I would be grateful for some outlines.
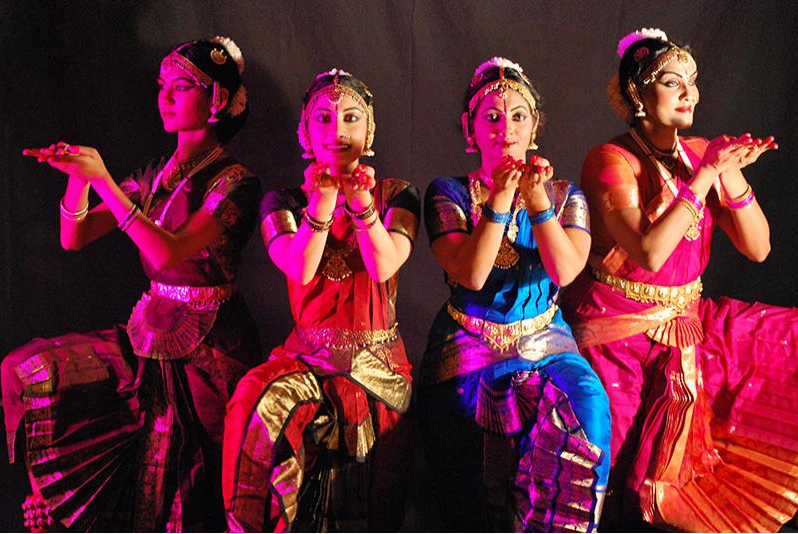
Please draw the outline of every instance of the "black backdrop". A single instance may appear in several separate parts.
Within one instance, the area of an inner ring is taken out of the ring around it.
[[[20,156],[21,149],[62,140],[97,147],[117,180],[152,157],[172,151],[173,140],[162,132],[156,105],[158,63],[173,43],[218,33],[233,37],[243,51],[248,65],[244,75],[252,106],[248,124],[228,148],[258,174],[266,190],[299,184],[305,164],[294,136],[303,90],[317,72],[337,65],[364,79],[375,93],[377,127],[374,158],[369,161],[381,176],[403,177],[423,189],[437,175],[464,173],[475,167],[476,157],[466,155],[459,125],[461,97],[476,64],[500,54],[521,63],[543,96],[547,122],[539,151],[554,163],[557,175],[578,181],[582,160],[590,147],[625,129],[606,104],[604,89],[617,64],[615,49],[618,38],[642,26],[653,26],[694,47],[700,71],[701,100],[692,134],[711,137],[724,133],[774,134],[781,146],[746,172],[771,223],[773,251],[764,264],[752,264],[734,251],[725,235],[715,239],[713,260],[705,277],[705,293],[792,306],[798,305],[795,280],[798,245],[794,200],[798,191],[798,47],[790,36],[798,25],[798,2],[702,1],[681,2],[421,1],[166,1],[0,2],[0,34],[4,48],[0,81],[0,255],[0,355],[34,337],[89,330],[125,320],[145,284],[133,245],[118,232],[76,254],[59,249],[57,204],[66,181],[57,172]],[[413,364],[419,363],[429,325],[447,293],[422,230],[415,251],[400,274],[399,321]],[[248,246],[240,283],[260,325],[265,350],[279,344],[292,328],[284,282],[256,237]],[[0,528],[20,528],[5,507],[20,502],[15,489],[3,489]],[[423,512],[414,528],[436,528],[434,518],[427,523]]]

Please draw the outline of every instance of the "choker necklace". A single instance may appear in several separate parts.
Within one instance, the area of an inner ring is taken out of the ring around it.
[[[517,252],[512,245],[517,237],[519,229],[516,219],[519,211],[525,207],[524,199],[517,190],[513,200],[512,215],[510,221],[503,236],[497,256],[494,262],[494,266],[505,270],[510,268],[517,264],[519,257]],[[473,227],[476,227],[481,217],[481,207],[483,204],[481,192],[481,182],[488,182],[481,169],[468,175],[468,189],[471,202],[471,215]]]

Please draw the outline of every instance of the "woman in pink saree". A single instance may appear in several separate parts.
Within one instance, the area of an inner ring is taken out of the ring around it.
[[[609,395],[612,415],[612,467],[604,519],[616,522],[622,506],[626,517],[638,506],[644,520],[660,527],[690,531],[777,531],[798,509],[798,335],[798,310],[722,298],[717,300],[701,298],[701,276],[709,261],[711,236],[717,225],[726,232],[737,249],[752,261],[764,261],[770,250],[768,222],[741,170],[778,145],[772,139],[723,136],[713,140],[678,136],[678,130],[691,126],[698,96],[696,63],[688,50],[669,41],[662,31],[645,29],[619,42],[620,68],[607,90],[613,107],[631,126],[629,132],[591,150],[584,164],[581,183],[590,204],[593,238],[589,267],[566,293],[563,306],[582,352],[600,376]]]

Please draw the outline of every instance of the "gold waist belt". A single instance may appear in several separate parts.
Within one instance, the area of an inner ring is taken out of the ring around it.
[[[394,323],[390,328],[375,330],[356,330],[336,328],[304,328],[296,325],[295,330],[298,336],[305,344],[317,347],[325,347],[339,349],[361,348],[376,344],[385,343],[396,339],[398,332],[398,324]]]
[[[179,302],[187,303],[196,306],[200,306],[217,305],[230,299],[235,291],[235,284],[227,284],[215,286],[178,286],[151,281],[150,290],[151,294]]]
[[[552,304],[546,311],[534,317],[509,323],[497,323],[484,319],[471,316],[457,309],[450,301],[447,305],[447,310],[452,319],[456,322],[465,330],[471,334],[482,338],[500,351],[504,351],[511,346],[521,337],[541,330],[550,324],[558,308],[556,304]]]
[[[623,292],[627,298],[643,303],[653,303],[682,310],[688,307],[700,298],[703,287],[700,277],[690,283],[679,286],[661,286],[620,278],[600,270],[594,269],[593,274],[600,281],[619,291]]]

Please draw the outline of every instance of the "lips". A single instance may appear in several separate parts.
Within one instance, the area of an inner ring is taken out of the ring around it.
[[[334,152],[341,152],[349,150],[351,146],[350,144],[340,143],[332,143],[328,144],[325,144],[324,147],[326,150]]]
[[[680,107],[678,107],[677,106],[676,111],[682,113],[687,113],[692,112],[692,106],[684,106]]]

